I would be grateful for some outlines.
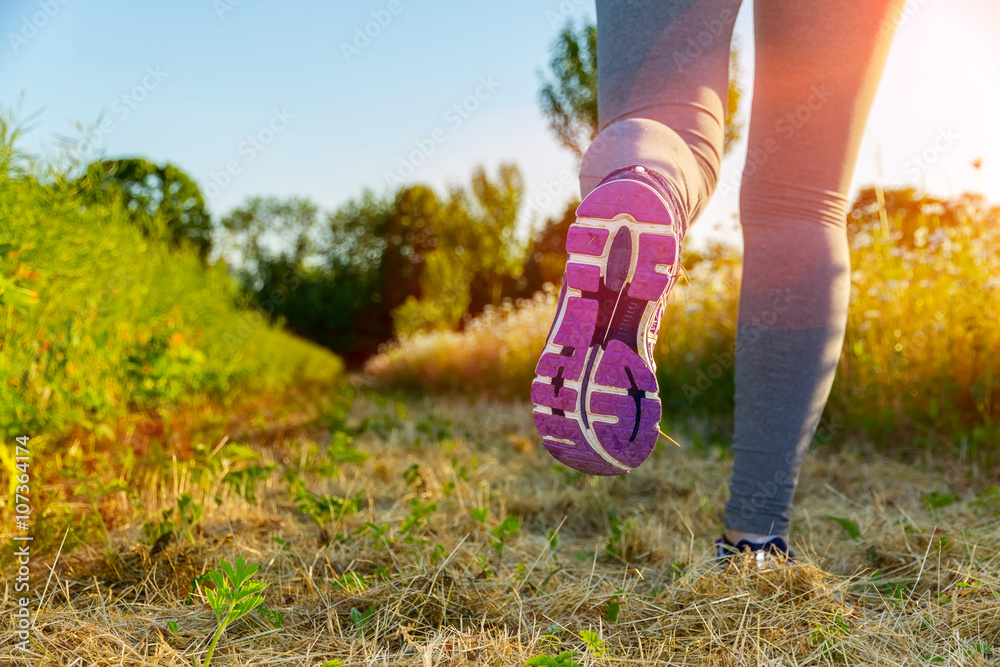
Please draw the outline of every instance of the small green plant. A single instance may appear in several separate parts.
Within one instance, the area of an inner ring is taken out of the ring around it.
[[[884,580],[882,573],[877,573],[872,576],[871,581],[876,592],[881,596],[884,601],[894,604],[899,604],[910,597],[912,589],[912,583],[889,581]]]
[[[613,594],[605,605],[605,609],[604,618],[609,622],[616,622],[621,609],[621,604],[619,600],[621,596],[628,592],[624,590],[620,590]]]
[[[587,651],[599,659],[604,656],[606,652],[605,642],[601,640],[598,634],[594,632],[586,630],[580,632],[580,638],[585,644]]]
[[[418,421],[416,425],[417,438],[415,444],[419,445],[423,443],[424,436],[432,443],[444,440],[452,436],[452,422],[432,414],[427,414]]]
[[[298,497],[300,511],[312,517],[320,524],[325,520],[337,521],[344,517],[357,512],[361,497],[361,492],[347,498],[338,496],[314,494],[308,491]]]
[[[446,548],[440,543],[436,543],[432,552],[431,557],[432,562],[435,563],[442,561],[448,557],[448,552]]]
[[[289,495],[296,502],[299,512],[312,518],[320,530],[320,542],[325,545],[330,543],[329,532],[326,527],[327,522],[340,524],[345,517],[358,511],[363,491],[348,498],[330,495],[322,495],[313,493],[308,490],[304,481],[292,473],[288,473],[285,477],[289,484]],[[338,529],[336,536],[337,540],[345,539]]]
[[[623,521],[613,510],[609,510],[607,514],[610,526],[610,532],[608,540],[605,546],[605,552],[610,556],[627,560],[634,555],[634,538],[639,526],[636,517],[630,517]]]
[[[367,460],[368,455],[352,446],[353,437],[342,431],[333,431],[329,442],[324,446],[310,440],[302,441],[297,459],[296,470],[300,473],[311,472],[323,477],[334,477],[340,474],[341,468],[345,463],[360,464]]]
[[[389,527],[388,523],[377,524],[370,522],[366,523],[354,530],[356,536],[363,536],[369,533],[372,539],[385,545],[389,544],[393,539],[389,534]]]
[[[558,563],[558,555],[557,551],[559,542],[558,536],[558,532],[556,529],[548,528],[546,538],[548,547],[553,560]]]
[[[368,585],[367,578],[354,572],[346,572],[333,580],[332,583],[337,589],[347,590],[364,591]]]
[[[194,501],[190,493],[185,493],[178,499],[175,507],[168,508],[162,511],[159,520],[145,521],[143,525],[143,531],[151,547],[150,554],[152,555],[160,551],[177,536],[184,535],[192,545],[196,543],[192,529],[202,520],[204,512],[202,505]]]
[[[254,464],[236,471],[230,472],[223,477],[223,482],[231,486],[248,502],[253,502],[257,501],[256,490],[261,483],[267,480],[278,466],[272,462],[263,466]]]
[[[420,467],[419,463],[413,463],[403,472],[403,479],[406,485],[412,487],[419,487],[425,484],[423,477],[420,471]]]
[[[857,524],[850,520],[845,518],[838,517],[831,515],[827,515],[826,518],[836,522],[849,535],[852,540],[859,540],[861,536],[861,531]]]
[[[333,465],[354,464],[361,464],[368,460],[368,454],[356,448],[352,445],[353,437],[347,433],[338,430],[332,433],[330,442],[326,445],[325,452],[326,457]]]
[[[575,661],[576,654],[571,651],[563,651],[554,656],[544,655],[538,655],[528,660],[525,664],[526,667],[581,667],[580,663]]]
[[[993,653],[992,645],[980,642],[977,642],[964,649],[964,653],[969,656],[978,655],[983,657],[987,657]]]
[[[412,498],[409,503],[411,510],[410,515],[403,520],[400,527],[400,531],[405,537],[406,541],[412,543],[416,542],[421,543],[426,541],[415,536],[420,530],[426,525],[428,516],[433,512],[437,510],[437,505],[434,501],[423,502],[417,498]]]
[[[560,474],[560,478],[563,484],[569,486],[573,485],[584,477],[584,473],[574,470],[569,469],[561,465],[553,465],[553,471]]]
[[[151,547],[150,555],[154,555],[163,549],[176,535],[177,526],[173,519],[174,507],[165,509],[161,512],[161,516],[159,520],[145,521],[143,525],[143,531],[146,538]]]
[[[381,440],[386,441],[390,439],[393,433],[402,429],[406,414],[405,405],[399,401],[382,397],[377,394],[371,394],[371,398],[382,407],[387,407],[390,411],[378,413],[365,417],[353,432],[355,434],[360,434],[367,431],[371,432]]]
[[[377,609],[377,604],[373,604],[363,612],[353,607],[349,613],[349,617],[356,630],[356,636],[361,639],[365,629],[370,623]]]
[[[969,504],[982,510],[991,511],[995,517],[1000,513],[1000,487],[993,485],[976,494],[975,498]]]
[[[211,484],[223,477],[238,464],[252,465],[260,459],[260,454],[249,446],[233,442],[225,439],[213,448],[201,443],[195,444],[191,469],[193,479],[204,489],[208,489]]]
[[[479,569],[479,573],[476,578],[485,579],[489,579],[493,574],[492,570],[489,566],[489,561],[487,557],[481,554],[476,556],[475,561]]]
[[[108,496],[127,490],[127,485],[117,478],[106,482],[95,475],[73,474],[82,480],[74,488],[74,495],[83,496],[87,500],[92,515],[96,518],[109,549],[112,548],[111,538],[100,510],[100,501]]]
[[[953,492],[942,493],[937,491],[933,491],[923,496],[922,501],[926,508],[930,511],[946,508],[959,500],[959,496]]]
[[[619,552],[623,529],[623,522],[616,512],[612,510],[608,510],[607,514],[610,526],[610,533],[609,538],[605,546],[605,551],[610,555],[616,556]]]
[[[457,479],[463,482],[470,482],[470,477],[467,466],[458,464],[458,459],[452,458],[450,462],[451,467]]]
[[[191,493],[186,493],[181,495],[177,502],[178,512],[180,523],[178,530],[185,535],[191,544],[195,545],[195,539],[193,533],[193,529],[201,520],[204,514],[204,510],[201,504],[194,501]]]
[[[489,509],[487,505],[486,507],[478,508],[475,507],[469,508],[469,513],[471,517],[484,526],[489,514]]]
[[[266,608],[262,606],[258,606],[255,612],[259,615],[267,622],[271,624],[275,628],[279,628],[283,626],[284,617],[280,612]]]
[[[502,552],[508,540],[516,537],[519,531],[519,519],[515,516],[509,516],[502,521],[498,526],[490,531],[491,535],[493,536],[492,545],[497,554],[498,558],[502,555]]]
[[[214,589],[208,588],[204,594],[216,617],[218,628],[210,644],[202,667],[208,667],[217,644],[227,626],[262,605],[264,598],[261,594],[270,584],[252,580],[260,565],[246,563],[242,556],[238,556],[232,565],[224,561],[220,563],[219,570],[212,570],[202,577],[201,582],[206,580],[214,585]]]
[[[814,628],[810,635],[812,643],[819,646],[821,654],[833,660],[844,660],[844,654],[838,650],[839,638],[845,635],[850,635],[850,627],[845,620],[840,609],[836,609],[831,616],[829,625]]]

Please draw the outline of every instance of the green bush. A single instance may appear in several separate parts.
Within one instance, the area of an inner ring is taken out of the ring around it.
[[[134,224],[122,203],[114,198],[81,197],[89,182],[35,165],[17,153],[10,121],[0,119],[0,249],[0,429],[6,436],[56,434],[77,428],[89,429],[131,411],[196,403],[208,397],[228,397],[235,391],[266,390],[301,382],[330,382],[342,372],[341,360],[323,349],[272,328],[258,312],[239,307],[239,290],[222,262],[205,268],[195,247],[172,248],[169,240],[150,236]]]

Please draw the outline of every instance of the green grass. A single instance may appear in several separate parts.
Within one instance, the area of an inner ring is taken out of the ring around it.
[[[996,486],[947,454],[918,469],[864,449],[814,451],[803,471],[793,518],[792,546],[801,557],[798,567],[762,572],[747,564],[725,571],[712,561],[712,542],[720,533],[729,463],[724,449],[660,446],[636,472],[616,478],[582,477],[556,465],[537,441],[529,404],[435,397],[398,402],[364,394],[331,427],[331,410],[323,409],[316,421],[283,431],[277,418],[234,442],[278,468],[256,486],[253,501],[222,480],[247,452],[222,446],[219,465],[164,470],[159,481],[138,489],[151,517],[179,493],[204,510],[188,537],[180,535],[157,548],[135,520],[111,529],[112,548],[96,545],[70,554],[36,553],[32,608],[38,610],[30,658],[0,645],[0,662],[17,667],[69,664],[78,657],[88,664],[189,666],[204,663],[217,637],[211,665],[473,665],[511,667],[526,665],[665,665],[992,664],[1000,647],[1000,592]],[[203,597],[206,574],[242,557],[255,566],[264,608],[229,623],[224,632]],[[301,490],[337,509],[321,512],[297,502]],[[0,608],[0,631],[11,632],[11,602]],[[432,422],[441,426],[430,436],[421,425]],[[677,434],[686,443],[688,427]]]
[[[118,492],[102,485],[105,471],[157,461],[155,455],[144,461],[151,436],[161,432],[194,446],[200,424],[225,422],[227,411],[239,403],[335,385],[344,370],[340,359],[322,348],[274,328],[256,312],[240,307],[237,287],[222,263],[204,268],[193,249],[174,250],[158,238],[144,235],[117,201],[82,204],[81,185],[62,172],[45,169],[17,152],[15,131],[8,119],[0,119],[0,453],[4,462],[0,485],[12,491],[14,437],[31,437],[33,487],[53,523],[53,535],[87,507],[88,514]],[[113,447],[119,454],[109,458],[100,450]]]

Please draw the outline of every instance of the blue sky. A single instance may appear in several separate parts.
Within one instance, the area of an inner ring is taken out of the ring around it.
[[[254,194],[305,195],[330,211],[365,189],[386,190],[386,172],[399,171],[400,161],[422,146],[429,154],[408,178],[440,187],[465,183],[476,163],[494,171],[502,161],[517,161],[526,178],[528,200],[544,211],[560,210],[567,194],[548,199],[547,190],[575,191],[574,160],[552,137],[538,108],[539,73],[548,61],[550,44],[566,18],[593,17],[593,0],[515,0],[503,3],[394,0],[346,2],[235,0],[6,0],[0,7],[4,41],[0,46],[0,106],[19,109],[21,119],[40,111],[21,148],[54,155],[61,137],[85,138],[88,157],[134,155],[179,165],[200,183],[213,214],[221,215]],[[1000,202],[1000,138],[995,119],[1000,103],[1000,11],[993,0],[909,0],[862,148],[854,188],[877,179],[889,184],[913,182],[944,196],[973,188]],[[697,243],[717,234],[734,241],[735,195],[717,196],[691,234]],[[748,2],[737,23],[747,90],[752,76],[752,27]],[[745,154],[742,145],[724,164],[723,180],[737,176]],[[942,151],[933,148],[942,131],[952,138]],[[374,38],[354,42],[367,25]],[[971,168],[974,158],[984,158],[981,170]]]

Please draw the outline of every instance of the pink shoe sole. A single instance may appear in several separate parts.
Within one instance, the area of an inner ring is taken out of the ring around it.
[[[639,166],[612,175],[586,197],[577,210],[577,221],[569,228],[566,246],[568,257],[558,309],[531,388],[535,424],[546,448],[559,462],[588,474],[615,475],[628,472],[646,460],[656,443],[661,412],[653,352],[663,307],[677,276],[682,229],[678,205],[668,191]]]

